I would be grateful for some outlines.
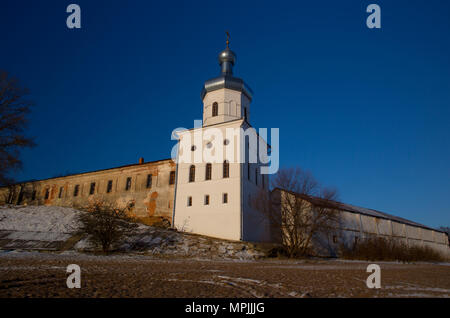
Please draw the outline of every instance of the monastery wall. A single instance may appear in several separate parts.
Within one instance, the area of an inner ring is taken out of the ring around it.
[[[448,237],[445,233],[422,226],[416,226],[400,222],[395,217],[389,219],[367,215],[362,213],[340,210],[340,228],[334,232],[332,231],[326,235],[320,235],[315,248],[321,254],[329,256],[335,256],[341,244],[352,246],[355,241],[363,240],[367,238],[380,237],[397,240],[410,246],[427,246],[440,253],[445,257],[450,258],[450,250]],[[284,191],[283,191],[286,195],[293,196]]]
[[[18,184],[11,188],[6,187],[0,188],[0,204],[10,203],[22,205],[51,205],[71,207],[84,207],[97,200],[109,202],[121,207],[132,204],[131,213],[149,225],[166,220],[172,224],[172,219],[176,164],[170,159],[138,164],[97,171]],[[13,190],[11,199],[11,190]]]

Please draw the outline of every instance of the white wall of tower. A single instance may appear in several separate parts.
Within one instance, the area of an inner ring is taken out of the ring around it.
[[[186,162],[178,163],[177,174],[177,183],[176,187],[174,225],[179,230],[220,238],[234,240],[241,240],[241,170],[239,161],[240,155],[240,147],[239,136],[236,136],[228,145],[224,145],[222,140],[214,143],[213,147],[221,147],[225,157],[229,162],[229,178],[223,178],[223,162],[212,162],[211,180],[206,180],[206,161],[195,163]],[[179,145],[188,144],[195,139],[194,134],[200,130],[205,134],[210,128],[206,127],[188,131],[180,135]],[[229,123],[213,126],[218,129],[226,136],[226,128],[238,129],[243,121],[236,121]],[[201,146],[197,142],[195,151],[185,148],[180,151],[179,158],[183,151],[191,151],[192,161],[194,161],[195,152],[204,151],[209,140],[203,140]],[[189,183],[189,174],[191,165],[195,165],[195,181]],[[226,147],[233,147],[235,158],[227,157]],[[205,204],[205,195],[209,195],[209,205]],[[223,194],[227,194],[227,203],[223,202]],[[192,197],[192,205],[188,206],[189,197]]]
[[[243,94],[241,92],[225,88],[210,92],[206,94],[203,100],[203,125],[207,126],[229,121],[245,117],[244,116],[247,112],[247,121],[249,121],[250,112],[249,108],[250,104],[250,100]],[[218,116],[213,116],[212,110],[214,102],[218,103]]]

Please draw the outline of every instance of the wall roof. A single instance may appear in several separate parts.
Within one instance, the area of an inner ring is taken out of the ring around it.
[[[164,159],[153,161],[148,162],[131,164],[115,167],[102,169],[84,172],[70,174],[62,176],[53,177],[44,179],[34,179],[18,182],[16,184],[30,183],[33,182],[50,180],[75,176],[93,173],[101,172],[111,170],[127,168],[143,166],[155,164],[166,161],[172,161],[172,159],[168,158],[170,159]]]
[[[326,200],[321,198],[316,197],[298,193],[279,188],[276,188],[272,191],[284,191],[303,198],[305,200],[313,204],[324,206],[330,206],[330,208],[335,208],[340,210],[349,212],[354,213],[385,219],[412,226],[419,227],[426,229],[444,233],[447,232],[437,229],[406,219],[399,217],[383,212],[372,209],[360,207],[348,204],[330,200]]]

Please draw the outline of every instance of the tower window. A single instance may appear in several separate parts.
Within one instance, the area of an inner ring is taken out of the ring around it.
[[[152,186],[152,174],[148,174],[147,177],[146,187],[149,188],[153,187]]]
[[[129,176],[126,180],[126,184],[125,189],[127,192],[131,187],[132,178],[130,177]]]
[[[244,119],[247,120],[247,108],[244,108]]]
[[[63,188],[64,187],[60,187],[59,191],[58,198],[62,198]]]
[[[223,178],[229,178],[229,163],[226,159],[223,164]]]
[[[33,190],[32,195],[32,200],[35,200],[36,198],[36,190]]]
[[[251,180],[250,171],[250,163],[248,163],[247,166],[247,172],[248,180],[250,181]]]
[[[189,196],[187,199],[187,206],[190,206],[188,207],[192,206],[192,196]]]
[[[49,197],[49,190],[47,187],[45,194],[45,199],[46,201]]]
[[[262,178],[262,187],[264,190],[265,186],[265,175],[262,175],[261,180]]]
[[[189,171],[189,182],[194,182],[195,180],[195,166],[193,165],[191,165]]]
[[[90,189],[89,194],[92,195],[94,194],[95,190],[95,182],[92,182],[90,185]]]
[[[209,205],[210,199],[209,195],[205,195],[204,200],[204,205]]]
[[[216,102],[214,102],[212,108],[212,115],[213,117],[218,116],[218,103]]]
[[[206,166],[205,176],[205,180],[211,180],[212,174],[212,165],[211,163],[207,163]]]
[[[107,189],[106,192],[109,193],[112,191],[112,187],[113,181],[111,180],[109,180],[107,185]]]
[[[79,185],[75,185],[73,196],[76,197],[78,196],[79,190]]]
[[[337,241],[337,236],[333,236],[333,243],[335,243],[336,245]]]
[[[224,204],[228,203],[228,193],[223,193],[223,202]]]
[[[175,182],[175,171],[171,171],[170,173],[169,180],[169,185],[173,185]]]
[[[258,168],[256,168],[255,171],[255,184],[258,185]]]

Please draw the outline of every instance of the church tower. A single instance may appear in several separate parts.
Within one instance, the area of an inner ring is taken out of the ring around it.
[[[265,141],[255,134],[254,142],[250,142],[246,137],[246,130],[251,127],[249,123],[250,105],[253,94],[251,90],[242,79],[233,76],[233,67],[236,62],[236,55],[229,47],[229,37],[225,49],[219,55],[220,75],[205,82],[201,94],[203,105],[203,126],[178,132],[176,183],[173,216],[173,226],[179,230],[223,239],[251,241],[270,241],[270,232],[268,225],[261,221],[261,216],[254,209],[251,202],[261,190],[268,191],[268,176],[260,174],[259,162],[253,163],[247,162],[249,148],[257,149],[258,145],[255,139]]]
[[[233,67],[236,62],[236,55],[229,47],[229,41],[227,38],[227,44],[226,49],[221,52],[218,57],[221,73],[218,77],[206,81],[202,90],[201,95],[203,103],[203,127],[230,121],[242,118],[249,122],[250,111],[249,107],[253,96],[252,90],[248,87],[242,79],[233,76]]]

